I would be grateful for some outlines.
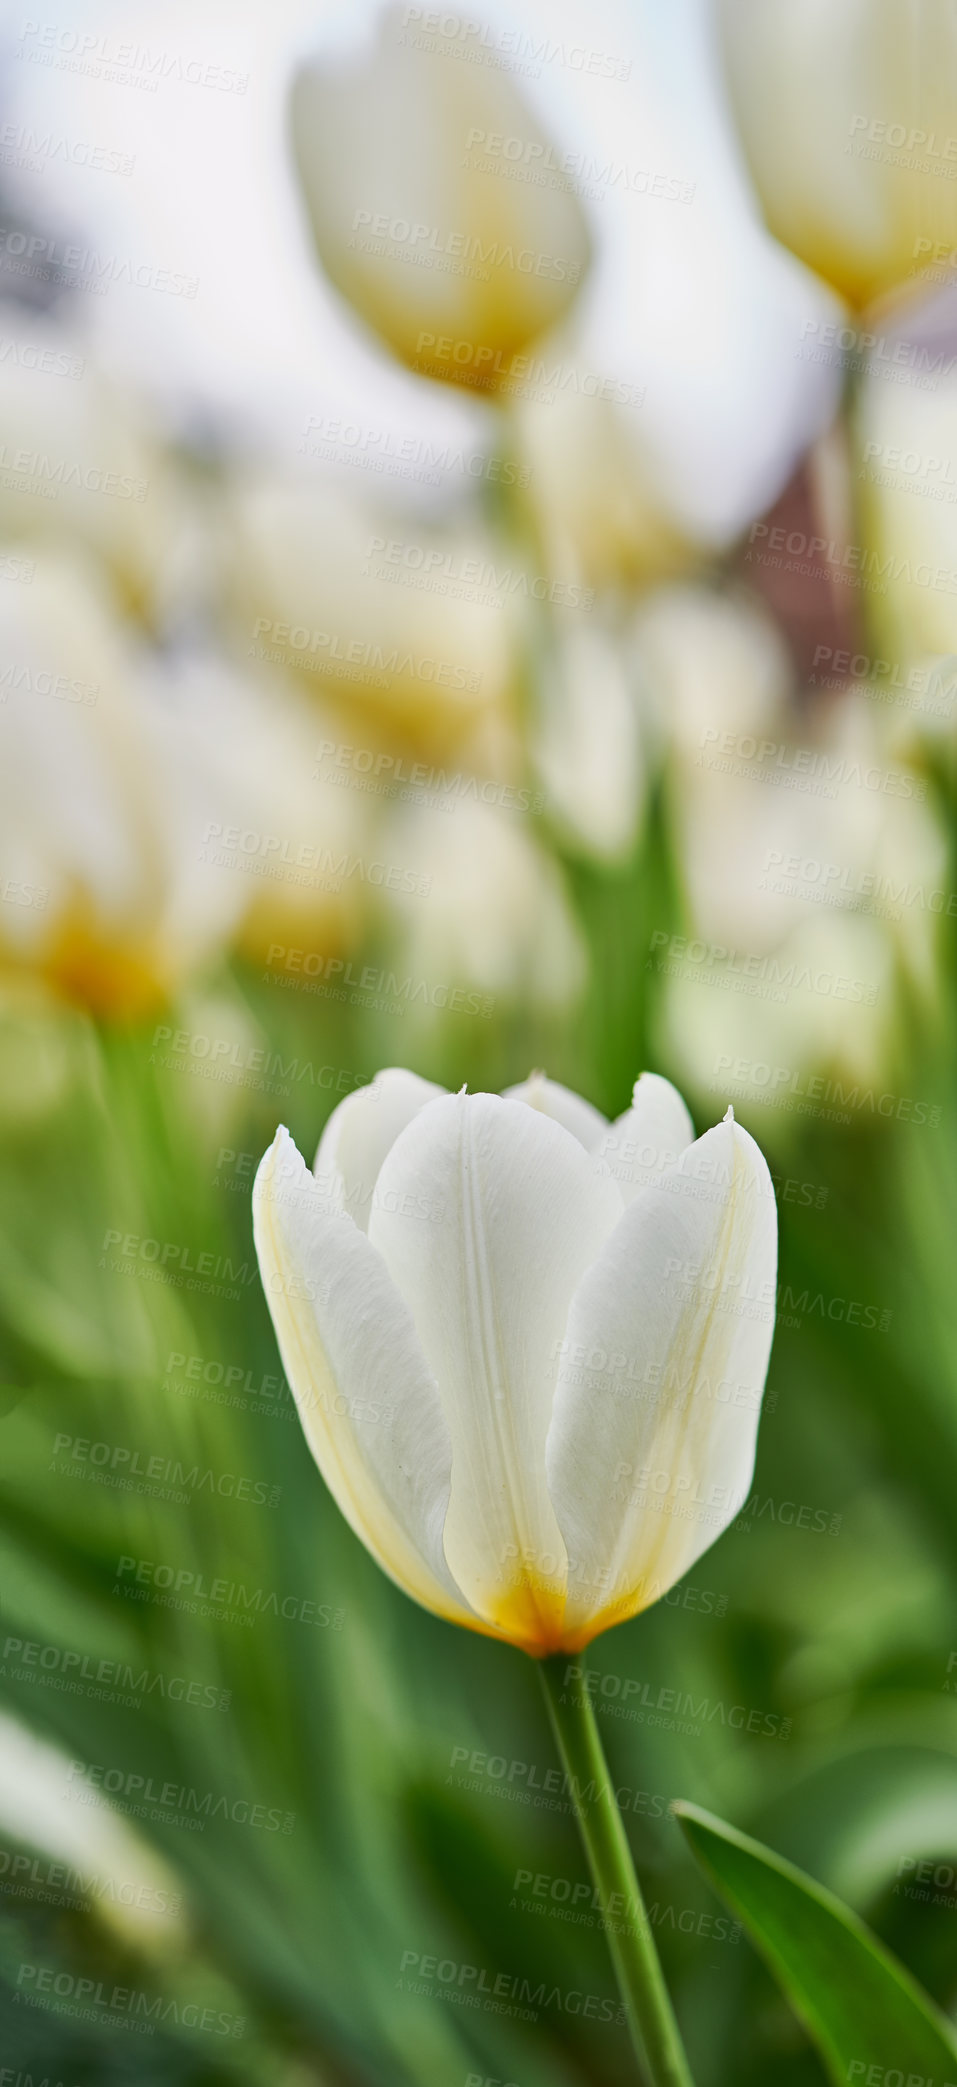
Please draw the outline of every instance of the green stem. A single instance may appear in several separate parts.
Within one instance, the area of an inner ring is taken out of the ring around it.
[[[612,1959],[635,2046],[654,2087],[693,2087],[692,2078],[665,1982],[618,1806],[613,1793],[591,1698],[563,1684],[568,1662],[561,1655],[537,1661],[553,1730],[569,1781],[588,1861],[604,1920]]]

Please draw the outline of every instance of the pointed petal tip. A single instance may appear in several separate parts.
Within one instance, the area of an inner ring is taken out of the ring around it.
[[[722,1121],[734,1123],[735,1119],[733,1105],[729,1104]]]
[[[282,1147],[285,1142],[290,1142],[290,1135],[286,1125],[279,1124],[276,1128],[272,1139],[263,1150],[257,1167],[256,1182],[263,1175],[268,1163]]]
[[[267,1150],[267,1154],[274,1153],[284,1157],[291,1152],[300,1163],[304,1165],[292,1134],[285,1124],[278,1124],[271,1146]]]

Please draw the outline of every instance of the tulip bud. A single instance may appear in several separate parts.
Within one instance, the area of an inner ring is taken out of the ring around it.
[[[170,994],[218,944],[238,908],[234,892],[203,874],[199,860],[202,832],[218,801],[203,755],[188,724],[178,725],[149,689],[147,662],[118,623],[92,569],[78,559],[46,554],[37,560],[28,585],[9,584],[0,592],[0,653],[4,662],[0,706],[0,959],[7,968],[41,976],[68,999],[106,1015],[133,1019]]]
[[[369,722],[352,726],[346,735],[367,746],[370,727],[399,728],[441,758],[510,706],[526,602],[516,582],[523,574],[499,554],[487,535],[473,527],[447,529],[441,535],[418,524],[399,524],[385,512],[306,483],[263,479],[237,488],[231,505],[237,522],[231,586],[244,656],[260,665],[271,679],[284,672],[315,695],[356,708]]]
[[[863,688],[796,709],[780,634],[764,613],[742,600],[685,588],[664,591],[641,612],[638,636],[669,740],[667,800],[687,911],[681,934],[656,924],[649,949],[658,1039],[699,1094],[726,1093],[752,1107],[799,1111],[809,1092],[826,1110],[830,1077],[859,1097],[886,1078],[898,1046],[896,982],[903,973],[922,994],[932,974],[937,915],[947,902],[946,845],[919,778],[881,745],[881,702],[868,703]]]
[[[0,530],[28,546],[58,544],[87,550],[102,566],[126,604],[148,622],[154,619],[170,561],[170,541],[184,518],[175,472],[148,416],[132,396],[88,363],[84,343],[61,327],[19,315],[16,342],[7,342],[0,363]]]
[[[416,48],[396,7],[382,16],[376,46],[343,66],[322,58],[304,65],[293,86],[291,114],[293,149],[317,251],[330,280],[366,322],[412,370],[492,393],[512,376],[511,362],[529,341],[563,317],[574,300],[589,262],[589,240],[581,207],[569,184],[537,185],[531,177],[551,144],[507,74],[501,69],[451,62],[444,52]],[[505,182],[482,168],[483,145],[505,136],[527,160],[529,180]]]
[[[948,326],[947,299],[925,306],[922,324],[895,334],[889,327],[882,341],[884,355],[860,385],[856,416],[856,488],[867,548],[865,575],[874,592],[874,621],[880,643],[873,648],[906,671],[920,657],[955,653],[957,646],[957,363]],[[887,368],[904,381],[886,382]],[[906,693],[920,698],[920,682]],[[915,717],[921,708],[919,700],[911,706]]]
[[[231,890],[237,943],[244,957],[263,966],[271,983],[321,990],[322,959],[332,959],[357,939],[367,900],[367,874],[379,853],[373,822],[377,799],[360,788],[369,778],[349,764],[348,732],[334,715],[276,676],[265,688],[204,657],[178,659],[174,688],[167,691],[183,730],[192,729],[207,768],[218,809],[214,832],[198,827],[184,842],[192,860],[201,862],[203,879],[221,891]]]
[[[785,244],[857,305],[914,279],[957,247],[957,132],[953,84],[957,62],[957,24],[952,9],[930,5],[903,9],[897,0],[770,0],[723,0],[720,15],[731,92],[741,134],[771,230]]]
[[[494,1005],[504,1001],[562,1011],[578,999],[585,983],[587,957],[556,863],[539,844],[527,815],[541,800],[531,789],[468,778],[445,795],[446,816],[436,815],[427,823],[413,806],[396,814],[389,828],[392,859],[414,864],[419,873],[412,887],[385,893],[405,968],[432,983],[470,986]],[[418,1002],[418,1013],[434,1022],[432,1012]]]
[[[631,629],[595,612],[570,616],[555,630],[553,646],[544,665],[539,713],[533,739],[534,759],[548,798],[549,811],[570,846],[603,862],[626,860],[635,843],[643,809],[645,780],[635,660]]]

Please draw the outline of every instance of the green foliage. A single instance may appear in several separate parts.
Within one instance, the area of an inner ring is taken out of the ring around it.
[[[951,2025],[867,1927],[834,1895],[780,1856],[698,1807],[678,1803],[675,1813],[694,1855],[720,1895],[741,1920],[822,2055],[834,2082],[897,2074],[932,2079],[957,2071],[957,2043]]]

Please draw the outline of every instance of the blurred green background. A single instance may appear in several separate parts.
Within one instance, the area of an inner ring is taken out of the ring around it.
[[[251,1178],[280,1119],[310,1157],[334,1102],[388,1064],[494,1091],[540,1066],[615,1116],[644,1067],[678,1082],[702,1131],[733,1105],[769,1157],[782,1230],[778,1319],[751,1501],[668,1600],[588,1648],[603,1736],[698,2086],[809,2087],[824,2075],[780,1996],[685,1854],[668,1804],[689,1797],[786,1853],[856,1906],[951,2013],[957,1906],[957,1369],[955,1365],[957,462],[953,200],[936,97],[953,30],[882,5],[865,55],[848,9],[824,33],[812,9],[727,6],[602,12],[489,11],[482,30],[290,4],[269,13],[145,9],[137,38],[109,5],[21,26],[0,69],[6,148],[0,283],[2,898],[0,905],[0,2076],[100,2087],[274,2080],[284,2087],[611,2087],[630,2066],[604,1939],[530,1663],[420,1612],[379,1573],[335,1510],[309,1457],[277,1355],[251,1246]],[[454,369],[416,367],[421,335],[468,344]]]

